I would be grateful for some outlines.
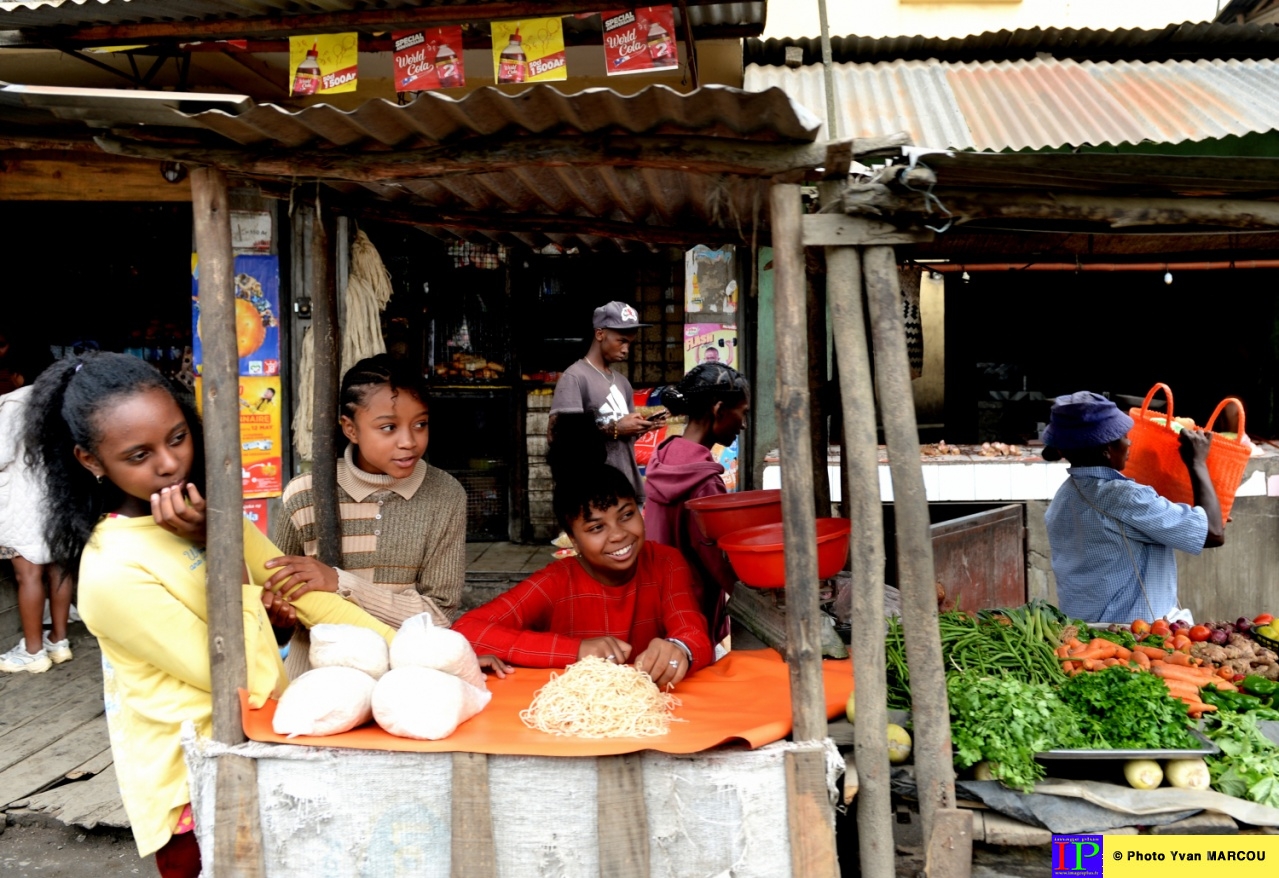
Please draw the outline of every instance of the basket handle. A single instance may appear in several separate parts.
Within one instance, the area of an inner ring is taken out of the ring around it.
[[[1233,397],[1229,397],[1222,400],[1215,409],[1204,428],[1205,431],[1212,431],[1213,426],[1218,416],[1223,412],[1225,407],[1232,402],[1237,405],[1239,412],[1239,422],[1238,426],[1237,437],[1243,436],[1245,432],[1245,413],[1243,404],[1240,399]],[[1242,442],[1240,437],[1235,440]]]
[[[1149,420],[1149,405],[1157,391],[1161,389],[1163,390],[1167,400],[1167,410],[1164,427],[1173,433],[1173,395],[1169,385],[1162,383],[1156,383],[1150,390],[1144,398],[1141,410],[1141,416],[1143,420]]]

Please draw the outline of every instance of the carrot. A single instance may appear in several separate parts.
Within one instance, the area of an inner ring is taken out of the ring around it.
[[[1066,658],[1068,655],[1068,648],[1066,645],[1062,645],[1055,650],[1055,654],[1060,658]]]
[[[1071,657],[1096,660],[1102,660],[1115,657],[1118,647],[1113,642],[1098,638],[1088,644],[1086,649],[1081,652],[1072,652]]]
[[[1205,713],[1210,713],[1218,710],[1216,705],[1201,703],[1189,707],[1188,712],[1189,716],[1196,719],[1200,717]]]
[[[1172,677],[1177,679],[1189,681],[1201,686],[1210,680],[1217,679],[1214,674],[1206,673],[1201,669],[1180,666],[1167,662],[1153,663],[1151,671],[1158,676],[1166,678]]]
[[[1165,681],[1169,692],[1176,697],[1197,702],[1202,701],[1198,688],[1190,684]]]
[[[1221,691],[1238,692],[1238,687],[1234,683],[1215,677],[1209,679],[1203,686],[1212,686]]]
[[[1116,657],[1112,657],[1101,660],[1105,667],[1111,667],[1120,664],[1120,660]]]
[[[1191,667],[1190,657],[1187,654],[1179,652],[1175,652],[1170,655],[1166,661],[1170,664],[1185,667]]]
[[[1139,651],[1145,653],[1147,657],[1153,660],[1164,660],[1168,654],[1164,649],[1156,647],[1146,646],[1138,644],[1135,648],[1135,651]]]
[[[1132,654],[1131,650],[1121,646],[1117,646],[1115,657],[1124,663],[1131,659]]]
[[[1151,666],[1151,659],[1143,652],[1139,650],[1135,650],[1132,654],[1132,658],[1140,669],[1146,670],[1150,670]]]
[[[1104,660],[1093,658],[1083,660],[1083,670],[1088,671],[1096,671],[1104,669]]]

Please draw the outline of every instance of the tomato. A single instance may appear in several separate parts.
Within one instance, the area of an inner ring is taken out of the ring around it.
[[[1253,624],[1256,626],[1270,625],[1274,620],[1273,614],[1263,613],[1253,619]]]
[[[1192,642],[1203,642],[1208,640],[1211,635],[1211,629],[1203,625],[1195,625],[1189,629],[1188,635]]]
[[[1139,636],[1147,634],[1151,632],[1151,625],[1144,620],[1140,619],[1136,619],[1131,624],[1130,629],[1134,636]]]
[[[1157,619],[1150,625],[1150,633],[1155,636],[1165,636],[1170,633],[1171,627],[1167,621],[1163,619]]]

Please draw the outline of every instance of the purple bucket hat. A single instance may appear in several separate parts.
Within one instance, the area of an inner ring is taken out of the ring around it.
[[[1051,411],[1050,422],[1041,437],[1046,447],[1069,451],[1103,446],[1128,434],[1133,426],[1133,420],[1112,402],[1101,395],[1087,391],[1057,397]]]

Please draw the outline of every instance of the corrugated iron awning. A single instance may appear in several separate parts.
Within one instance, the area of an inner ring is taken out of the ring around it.
[[[838,136],[851,137],[892,130],[908,130],[916,144],[932,147],[999,151],[1144,143],[1176,143],[1267,132],[1279,127],[1279,62],[1267,60],[1245,61],[1082,62],[1037,58],[1029,61],[974,63],[911,61],[834,65],[836,103],[842,110]],[[824,119],[823,69],[819,66],[792,68],[750,65],[745,72],[746,89],[781,88]]]
[[[767,201],[768,174],[748,172],[750,156],[819,157],[826,147],[814,143],[820,121],[777,88],[755,93],[712,85],[687,94],[656,85],[628,97],[603,88],[566,95],[549,86],[535,86],[515,96],[487,87],[459,99],[426,92],[406,106],[376,99],[349,113],[322,104],[292,111],[238,96],[0,86],[0,136],[67,136],[69,124],[83,137],[97,134],[112,152],[217,164],[248,177],[274,180],[285,186],[316,179],[343,193],[349,203],[383,209],[389,218],[430,226],[446,236],[543,246],[549,243],[593,249],[606,245],[625,247],[747,239]],[[723,164],[684,162],[685,148],[724,153]],[[648,161],[636,161],[635,148],[650,150]]]

